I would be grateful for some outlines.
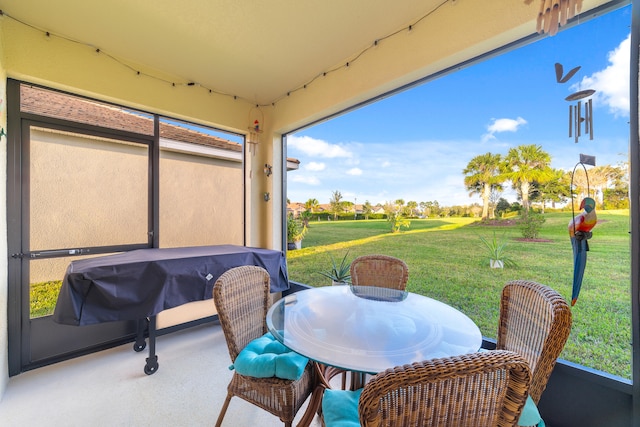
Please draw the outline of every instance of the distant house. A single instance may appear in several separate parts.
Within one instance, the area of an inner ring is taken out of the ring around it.
[[[385,213],[384,208],[382,205],[379,204],[373,207],[372,208],[372,213],[377,214],[383,214]]]
[[[292,214],[293,214],[293,216],[297,218],[300,214],[306,210],[304,203],[294,202],[292,203],[288,203],[287,206],[287,215]]]
[[[329,204],[320,204],[317,209],[317,212],[330,212],[331,210],[331,205]]]

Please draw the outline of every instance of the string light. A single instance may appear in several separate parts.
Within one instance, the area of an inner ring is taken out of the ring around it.
[[[231,97],[235,100],[239,99],[253,103],[253,101],[242,97],[211,89],[191,81],[183,83],[176,83],[135,69],[122,60],[109,54],[98,48],[87,43],[76,40],[68,37],[55,34],[13,17],[5,13],[0,8],[0,17],[5,16],[13,20],[37,31],[41,31],[48,38],[55,37],[78,44],[90,47],[94,50],[96,54],[104,55],[122,66],[131,70],[138,76],[144,76],[164,83],[169,84],[173,87],[180,86],[190,87],[195,86],[199,86],[207,90],[209,94],[214,93],[218,95]],[[322,72],[304,84],[295,89],[285,92],[287,93],[266,104],[257,104],[256,107],[274,106],[281,100],[300,90],[304,90],[318,79],[328,75],[343,68],[348,68],[365,53],[369,50],[378,46],[381,42],[390,38],[404,31],[412,31],[416,25],[426,18],[434,13],[447,3],[455,3],[456,0],[444,0],[416,21],[406,27],[389,34],[385,36],[374,40],[371,45],[365,48],[352,59],[346,62],[343,66],[339,66]]]
[[[349,67],[364,54],[371,49],[375,48],[383,41],[393,37],[404,31],[410,31],[419,23],[437,11],[447,3],[455,3],[456,0],[443,0],[443,1],[413,23],[405,27],[373,41],[371,45],[365,48],[352,59],[347,62],[342,66],[338,66],[332,69],[327,70],[319,74],[303,85],[297,88],[287,92],[285,96],[281,96],[273,101],[274,105],[286,96],[287,97],[296,92],[305,89],[317,80],[343,68],[347,68]]]

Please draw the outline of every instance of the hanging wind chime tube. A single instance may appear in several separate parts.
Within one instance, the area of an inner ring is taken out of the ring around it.
[[[541,34],[546,33],[552,36],[557,34],[559,27],[566,25],[567,21],[575,17],[581,11],[583,0],[540,0],[540,6],[536,22],[536,31]],[[525,4],[531,4],[534,0],[525,0]]]
[[[568,101],[577,101],[577,104],[569,106],[569,137],[574,137],[574,142],[579,143],[579,137],[582,136],[582,126],[584,122],[584,133],[589,135],[589,139],[593,141],[593,108],[592,99],[589,99],[584,102],[584,117],[583,114],[583,104],[582,99],[594,94],[595,90],[590,89],[577,92],[565,98]]]
[[[568,125],[569,133],[569,138],[573,137],[572,136],[572,130],[574,125],[573,120],[573,116],[574,106],[570,105],[569,106],[569,121]]]
[[[590,140],[593,140],[593,118],[592,103],[592,99],[589,99],[585,105],[585,132],[590,135]]]
[[[584,120],[582,116],[582,110],[581,101],[578,101],[575,107],[575,120],[576,120],[574,124],[575,128],[575,142],[577,143],[579,138],[581,135],[581,124]]]
[[[248,127],[249,133],[246,141],[249,145],[249,149],[253,156],[255,155],[256,147],[260,142],[260,135],[263,131],[264,121],[264,115],[258,104],[249,111],[249,125]]]

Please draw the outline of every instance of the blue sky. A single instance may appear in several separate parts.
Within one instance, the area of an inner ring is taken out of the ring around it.
[[[301,160],[300,170],[288,172],[288,199],[293,202],[304,202],[311,198],[327,204],[334,190],[340,191],[344,200],[375,204],[398,199],[409,201],[438,201],[441,206],[481,204],[478,194],[470,197],[464,186],[462,171],[473,157],[487,152],[505,154],[510,148],[525,144],[538,144],[552,156],[552,167],[571,171],[579,160],[580,153],[596,156],[597,165],[616,164],[627,160],[629,129],[629,41],[631,10],[629,6],[606,15],[490,59],[288,136],[288,156]],[[583,136],[577,144],[568,135],[568,95],[583,89],[593,89],[594,140]],[[565,84],[556,83],[554,65],[557,61],[563,65],[565,72],[577,66],[582,68]],[[512,190],[502,196],[513,202],[517,198]]]

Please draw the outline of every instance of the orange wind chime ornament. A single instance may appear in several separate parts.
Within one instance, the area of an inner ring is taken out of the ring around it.
[[[248,143],[250,152],[255,156],[255,151],[256,145],[260,143],[260,134],[262,134],[263,130],[262,128],[264,124],[264,115],[258,104],[249,111],[249,125],[248,127],[249,133],[247,136],[246,142]]]

